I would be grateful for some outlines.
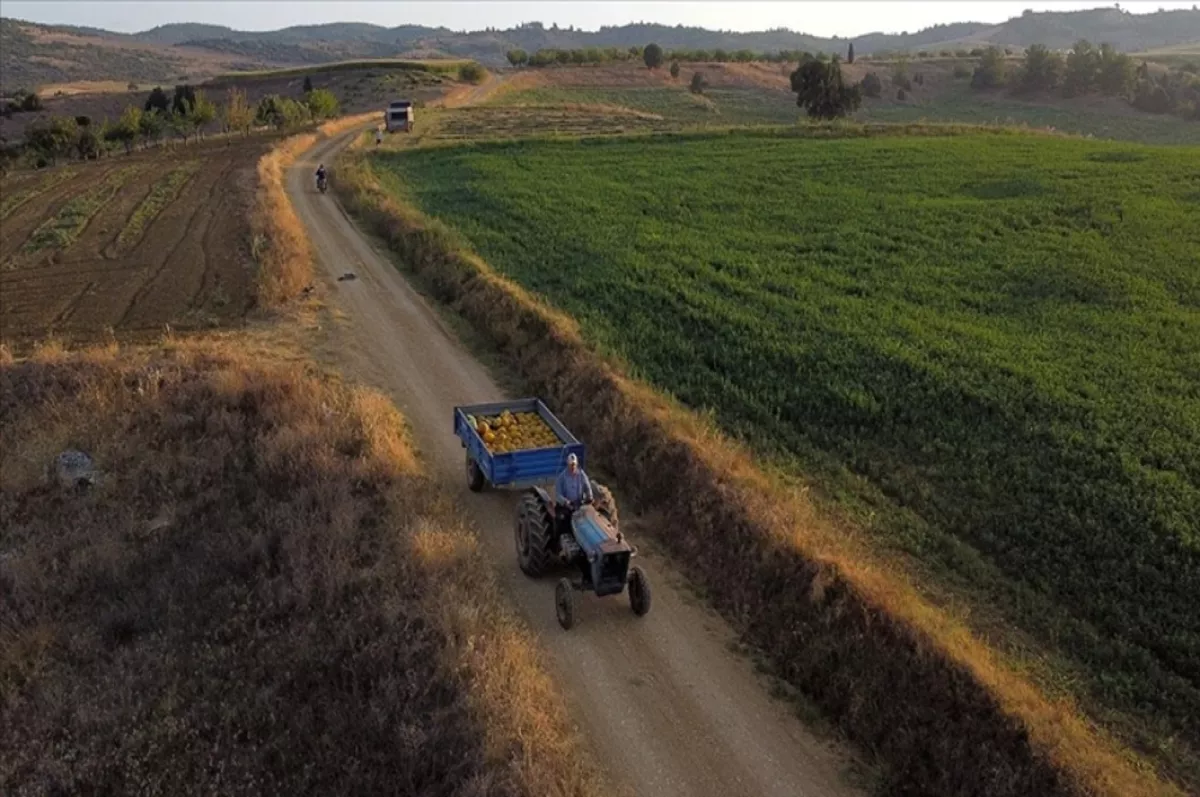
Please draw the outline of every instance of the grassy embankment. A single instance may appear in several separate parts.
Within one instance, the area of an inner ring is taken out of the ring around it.
[[[933,792],[1154,794],[1166,787],[1133,768],[1074,712],[1031,688],[1074,696],[1129,741],[1142,743],[1171,774],[1194,783],[1196,680],[1195,552],[1197,411],[1185,372],[1196,364],[1196,241],[1185,221],[1197,198],[1184,167],[1197,153],[1038,137],[988,135],[914,142],[895,137],[814,143],[791,137],[732,135],[685,140],[515,144],[377,155],[381,183],[359,159],[340,170],[356,211],[377,224],[405,259],[486,333],[620,472],[627,495],[667,511],[664,540],[785,676],[811,693],[890,768],[894,787]],[[871,551],[901,556],[931,591],[919,596],[895,572],[819,522],[789,488],[768,479],[707,425],[597,364],[596,349],[693,407],[710,408],[720,428],[850,511]],[[491,265],[466,252],[465,240],[396,199],[407,197],[456,225]],[[582,330],[530,298],[528,288],[579,319]],[[1054,657],[1022,675],[1011,671],[1047,649]],[[978,608],[974,636],[952,617]]]

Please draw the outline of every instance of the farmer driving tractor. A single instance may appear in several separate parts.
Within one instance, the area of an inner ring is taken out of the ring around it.
[[[559,475],[555,483],[556,522],[561,533],[569,533],[571,517],[576,510],[585,503],[590,503],[593,499],[593,493],[590,481],[585,472],[579,467],[577,455],[572,453],[567,456],[567,467]]]

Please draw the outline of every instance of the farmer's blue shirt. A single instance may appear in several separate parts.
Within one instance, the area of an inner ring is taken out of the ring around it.
[[[583,469],[579,468],[573,476],[568,469],[564,469],[558,477],[555,483],[556,500],[560,502],[577,501],[584,497],[589,499],[593,497],[590,482]]]

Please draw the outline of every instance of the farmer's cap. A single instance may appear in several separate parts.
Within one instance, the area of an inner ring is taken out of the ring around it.
[[[570,453],[567,458],[567,464],[578,464],[578,459],[576,453]]]

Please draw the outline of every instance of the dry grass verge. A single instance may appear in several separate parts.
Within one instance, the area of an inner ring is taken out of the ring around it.
[[[599,795],[589,764],[582,763],[560,701],[527,632],[504,607],[489,566],[439,490],[421,473],[398,415],[386,398],[210,341],[137,351],[97,350],[69,355],[50,347],[26,361],[0,360],[0,518],[0,793],[8,795],[145,793],[212,794]],[[66,489],[46,479],[45,465],[69,445],[93,455],[100,477],[90,490]]]
[[[961,625],[923,600],[909,583],[878,564],[816,516],[805,501],[764,475],[745,453],[697,417],[623,376],[619,365],[604,361],[583,341],[575,324],[495,273],[446,228],[386,194],[362,158],[351,157],[339,167],[337,189],[350,209],[374,228],[439,297],[460,311],[591,446],[599,461],[612,463],[625,498],[642,508],[660,510],[665,520],[655,533],[752,645],[764,653],[779,675],[814,698],[852,738],[875,755],[885,768],[887,794],[988,795],[1119,795],[1123,797],[1180,793],[1131,763],[1113,743],[1083,722],[1070,706],[1051,703],[1022,678],[1001,668],[986,646]]]

